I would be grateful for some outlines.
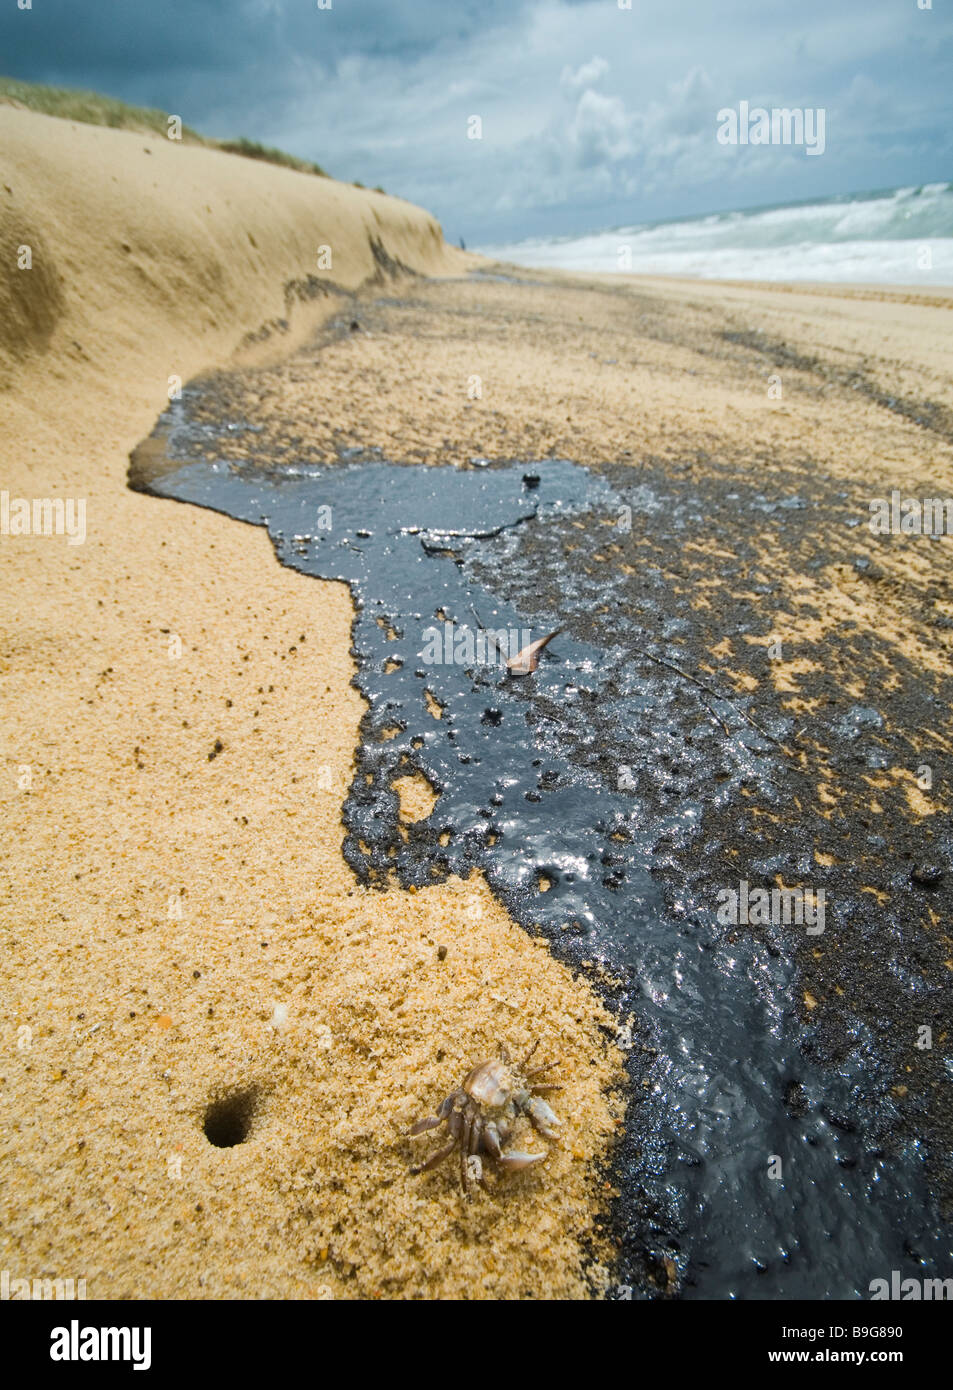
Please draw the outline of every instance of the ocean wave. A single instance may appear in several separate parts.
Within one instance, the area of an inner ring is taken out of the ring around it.
[[[953,285],[953,184],[935,183],[805,203],[711,214],[695,218],[614,228],[574,237],[538,238],[517,243],[479,248],[484,254],[522,265],[580,271],[641,273],[710,278],[928,285]]]

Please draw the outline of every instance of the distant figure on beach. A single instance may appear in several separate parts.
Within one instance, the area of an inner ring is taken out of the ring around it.
[[[466,250],[466,248],[464,239],[461,235],[459,242],[460,249]]]

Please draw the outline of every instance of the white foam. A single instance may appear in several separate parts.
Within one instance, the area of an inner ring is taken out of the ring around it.
[[[617,272],[726,279],[930,285],[953,285],[953,185],[934,184],[849,199],[833,199],[817,203],[711,215],[661,224],[647,224],[618,228],[577,237],[537,238],[516,244],[481,247],[482,254],[521,265],[574,271]]]

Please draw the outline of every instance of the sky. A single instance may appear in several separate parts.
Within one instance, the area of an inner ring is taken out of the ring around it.
[[[337,177],[377,185],[425,206],[438,217],[448,238],[472,247],[830,195],[953,179],[953,0],[550,0],[159,0],[5,0],[0,15],[0,73],[25,80],[91,89],[171,113],[208,136],[247,136],[317,162]],[[813,156],[795,145],[720,144],[718,112],[746,101],[753,107],[824,110],[824,153]]]

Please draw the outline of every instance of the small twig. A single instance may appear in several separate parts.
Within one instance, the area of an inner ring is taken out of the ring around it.
[[[505,661],[509,660],[509,654],[508,650],[504,649],[492,634],[490,630],[485,627],[475,608],[471,605],[470,610],[477,624],[478,631],[482,631],[497,650]]]
[[[781,750],[788,756],[793,758],[795,754],[783,743],[759,724],[753,717],[691,673],[684,670],[674,663],[659,657],[641,647],[635,649],[657,664],[671,670],[710,695],[715,699],[727,704],[732,711]],[[724,720],[704,701],[702,702],[721,724],[726,734],[730,736],[730,730]]]

